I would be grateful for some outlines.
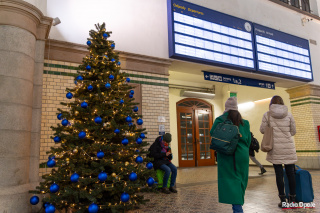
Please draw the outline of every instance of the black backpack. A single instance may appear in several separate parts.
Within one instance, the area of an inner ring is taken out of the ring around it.
[[[253,136],[252,131],[251,134],[251,140],[250,149],[252,149],[256,151],[257,153],[259,151],[260,147],[258,140]]]

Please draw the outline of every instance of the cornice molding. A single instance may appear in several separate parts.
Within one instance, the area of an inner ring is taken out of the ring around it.
[[[288,93],[290,97],[290,99],[299,98],[301,97],[314,96],[320,97],[320,87],[319,85],[309,84],[305,84],[305,85],[292,88],[286,90]]]
[[[165,75],[169,75],[168,70],[173,60],[148,56],[132,53],[121,51],[117,51],[119,54],[119,58],[121,62],[121,66],[122,70],[127,70],[157,74]],[[74,43],[56,40],[48,39],[46,42],[45,55],[45,59],[68,62],[77,63],[82,63],[82,59],[88,54],[88,50],[86,45],[82,45]]]
[[[52,23],[53,19],[45,16],[43,14],[40,10],[31,4],[21,0],[0,0],[0,25],[8,25],[18,27],[27,30],[35,36],[37,40],[44,40],[48,38]]]

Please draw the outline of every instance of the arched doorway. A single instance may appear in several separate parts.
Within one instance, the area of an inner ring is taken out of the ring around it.
[[[215,165],[215,159],[214,154],[212,150],[210,150],[210,145],[211,139],[210,132],[212,125],[212,108],[211,104],[199,99],[187,98],[177,102],[177,116],[178,138],[179,167],[187,167],[204,166]]]

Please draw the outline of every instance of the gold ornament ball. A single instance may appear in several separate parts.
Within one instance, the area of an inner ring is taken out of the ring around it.
[[[68,164],[71,162],[67,161],[65,162]]]
[[[73,113],[77,116],[79,113],[80,112],[76,111]]]
[[[129,164],[129,162],[125,162],[125,166],[128,166]]]
[[[112,177],[116,177],[116,173],[112,173],[111,175]]]
[[[66,157],[66,161],[69,161],[71,159],[67,158]]]
[[[74,149],[73,152],[74,153],[78,153],[78,149]]]

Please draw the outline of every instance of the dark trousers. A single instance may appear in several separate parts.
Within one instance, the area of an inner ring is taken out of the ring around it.
[[[165,172],[163,180],[163,188],[167,187],[168,180],[171,172],[172,172],[171,176],[171,180],[170,187],[173,187],[175,184],[177,174],[177,170],[176,166],[171,163],[167,165],[164,164],[160,166],[160,169],[164,171]]]
[[[289,184],[289,188],[291,196],[292,195],[296,195],[296,189],[295,170],[295,164],[287,164],[289,165],[284,165]],[[285,195],[284,188],[283,169],[283,168],[282,164],[273,164],[276,176],[276,181],[279,194],[280,195]]]

